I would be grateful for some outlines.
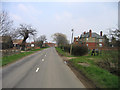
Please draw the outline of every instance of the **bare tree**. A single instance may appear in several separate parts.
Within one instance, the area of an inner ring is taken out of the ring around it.
[[[116,37],[116,39],[120,41],[120,30],[118,29],[117,29],[113,31],[114,37]]]
[[[17,30],[15,32],[16,37],[22,37],[23,38],[22,45],[22,50],[25,50],[25,45],[26,41],[30,36],[34,36],[36,33],[36,29],[33,29],[31,25],[22,24],[21,23],[19,28],[17,28]]]
[[[42,41],[45,42],[47,40],[45,35],[40,35],[42,36],[38,37],[38,41]]]
[[[109,29],[109,36],[111,39],[111,44],[118,47],[119,45],[120,47],[120,30],[115,28],[116,29]]]
[[[36,46],[41,47],[42,47],[43,43],[47,40],[45,35],[42,35],[35,40],[36,44]]]
[[[60,44],[61,45],[68,44],[68,41],[66,35],[61,33],[56,33],[51,37],[53,37],[53,41],[55,41],[59,47]]]
[[[3,11],[1,12],[0,13],[0,35],[3,36],[8,35],[12,29],[13,22],[14,21],[10,20],[10,18],[7,12]]]
[[[108,39],[106,34],[103,35],[105,47],[106,45],[107,47],[110,46],[109,39]]]
[[[120,29],[117,29],[113,31],[114,35],[114,36],[116,39],[116,46],[120,47]]]

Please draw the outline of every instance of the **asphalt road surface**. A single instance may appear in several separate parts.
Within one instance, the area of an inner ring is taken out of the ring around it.
[[[55,48],[51,47],[53,48],[48,48],[31,55],[28,56],[18,61],[3,68],[2,73],[2,88],[85,88],[85,87],[75,75],[68,66],[64,63],[62,59],[57,53],[55,49]]]

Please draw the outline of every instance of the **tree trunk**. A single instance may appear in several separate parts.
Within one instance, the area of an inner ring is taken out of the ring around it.
[[[28,37],[27,35],[26,38],[25,36],[22,42],[22,49],[20,50],[25,50],[25,46],[26,40]]]
[[[22,47],[21,50],[25,50],[25,41],[23,39],[22,43]]]

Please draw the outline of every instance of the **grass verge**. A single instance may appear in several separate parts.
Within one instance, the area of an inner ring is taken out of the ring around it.
[[[4,66],[8,64],[18,60],[28,55],[35,53],[37,51],[39,51],[46,48],[42,48],[40,49],[34,49],[30,51],[22,52],[21,53],[8,56],[6,56],[2,57],[2,64],[0,65]]]
[[[83,74],[85,74],[88,78],[94,82],[97,87],[104,88],[118,88],[118,79],[119,77],[110,73],[110,72],[97,66],[94,61],[89,59],[89,57],[85,56],[81,56],[81,57],[74,59],[72,59],[70,60],[74,66],[74,67],[83,72]],[[80,65],[79,63],[87,63],[89,66]]]
[[[87,78],[88,76],[88,80],[89,79],[99,88],[119,88],[119,82],[118,84],[119,80],[119,77],[115,75],[114,75],[107,70],[106,70],[102,68],[97,65],[96,66],[96,61],[102,59],[102,57],[100,56],[93,56],[87,55],[89,56],[80,56],[74,59],[69,60],[69,62],[71,62],[74,67],[78,69],[77,70],[82,72]],[[65,52],[64,52],[59,48],[60,49],[56,48],[57,51],[63,55],[66,55]],[[87,66],[85,65],[83,64],[87,64]]]
[[[61,56],[72,57],[74,56],[69,54],[70,53],[65,52],[61,49],[57,47],[56,46],[56,50]]]

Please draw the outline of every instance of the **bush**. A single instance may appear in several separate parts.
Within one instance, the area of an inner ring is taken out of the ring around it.
[[[86,55],[84,54],[88,53],[88,48],[86,46],[74,45],[72,47],[72,55],[79,56]],[[69,52],[70,54],[70,49],[71,45],[62,45],[58,47],[60,48],[66,52]]]
[[[64,51],[69,52],[70,52],[70,45],[65,45],[64,47]]]
[[[86,46],[74,45],[73,44],[72,54],[76,56],[82,56],[88,53],[88,48]]]
[[[119,66],[120,68],[119,61],[119,57],[118,59],[119,51],[117,50],[105,50],[101,53],[103,53],[101,57],[103,58],[97,62],[96,62],[98,66],[99,66],[111,72],[112,73],[116,74],[116,75],[120,76],[120,71]]]

